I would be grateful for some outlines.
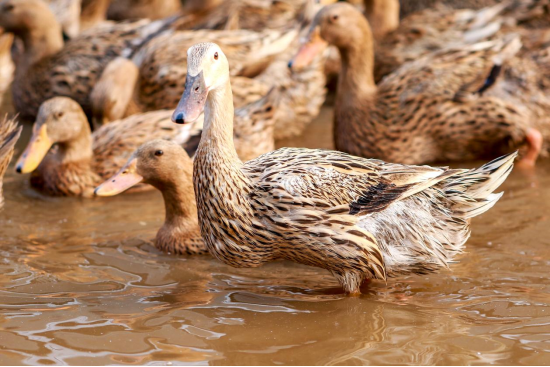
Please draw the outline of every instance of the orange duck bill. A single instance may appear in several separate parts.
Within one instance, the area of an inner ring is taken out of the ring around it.
[[[288,64],[289,68],[294,71],[296,70],[300,70],[308,66],[312,63],[316,56],[322,52],[327,48],[328,44],[325,40],[323,40],[320,34],[320,30],[318,26],[311,29],[305,40],[302,44],[298,52],[294,57]]]
[[[36,124],[33,130],[33,134],[24,152],[19,159],[16,165],[16,171],[19,173],[29,173],[33,171],[37,168],[44,158],[53,144],[54,143],[49,137],[47,133],[47,127],[44,123],[40,128]]]
[[[137,167],[137,158],[133,158],[112,177],[96,188],[94,192],[95,196],[114,196],[142,182],[143,178],[142,176],[136,173]]]

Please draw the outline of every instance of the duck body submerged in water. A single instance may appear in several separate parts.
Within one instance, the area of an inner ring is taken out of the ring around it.
[[[188,49],[188,66],[185,92],[173,116],[175,123],[187,123],[196,120],[204,110],[205,115],[202,138],[195,156],[193,178],[201,232],[209,252],[222,261],[235,267],[254,267],[276,259],[285,259],[330,270],[347,293],[357,294],[362,281],[369,279],[383,279],[400,274],[429,272],[445,267],[461,251],[470,234],[470,219],[490,209],[503,194],[492,194],[511,172],[516,153],[505,156],[474,170],[437,168],[401,165],[357,157],[341,152],[311,149],[283,148],[244,163],[238,159],[233,142],[233,101],[227,60],[220,47],[212,43],[200,43]]]

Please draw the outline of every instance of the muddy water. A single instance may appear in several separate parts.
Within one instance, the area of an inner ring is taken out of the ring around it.
[[[258,269],[233,269],[205,256],[192,258],[167,256],[153,248],[150,242],[163,219],[162,197],[155,192],[122,196],[104,200],[53,199],[40,196],[29,188],[26,177],[8,174],[5,186],[6,206],[0,217],[0,364],[385,364],[550,364],[550,188],[550,160],[542,163],[531,173],[515,171],[504,185],[505,195],[493,210],[474,220],[472,237],[467,245],[467,250],[449,270],[434,275],[402,277],[388,282],[374,282],[360,298],[345,297],[334,280],[326,271],[285,262],[276,262]],[[300,146],[330,146],[330,110],[309,129],[302,141],[284,142]]]

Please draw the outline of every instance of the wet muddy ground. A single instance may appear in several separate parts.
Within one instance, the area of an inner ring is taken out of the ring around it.
[[[163,220],[163,204],[159,192],[124,195],[106,199],[89,200],[43,197],[29,188],[28,177],[9,172],[5,181],[6,206],[0,217],[0,364],[393,364],[550,364],[550,162],[547,158],[532,172],[514,171],[502,188],[507,193],[493,209],[473,221],[473,234],[467,245],[467,250],[450,269],[433,275],[402,277],[385,282],[373,282],[360,298],[346,298],[329,272],[286,262],[274,262],[258,269],[234,269],[208,257],[180,257],[163,254],[150,244]],[[280,144],[330,148],[330,110],[326,109],[301,139]],[[467,162],[461,166],[472,167],[478,163]],[[26,135],[20,143],[19,153],[26,140]]]

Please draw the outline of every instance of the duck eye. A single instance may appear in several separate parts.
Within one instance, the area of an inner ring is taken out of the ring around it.
[[[163,155],[163,151],[162,150],[158,150],[154,152],[155,156],[161,156]]]
[[[333,16],[332,14],[332,20],[335,21],[338,19],[338,15],[334,14]]]
[[[60,111],[62,112],[57,112],[56,114],[56,118],[60,118],[63,117],[64,113],[65,112]]]
[[[14,9],[14,5],[12,4],[6,4],[2,9],[3,11],[8,12],[12,11]]]
[[[215,52],[214,57],[215,60],[219,60],[218,59],[219,55],[218,57],[218,52]]]

